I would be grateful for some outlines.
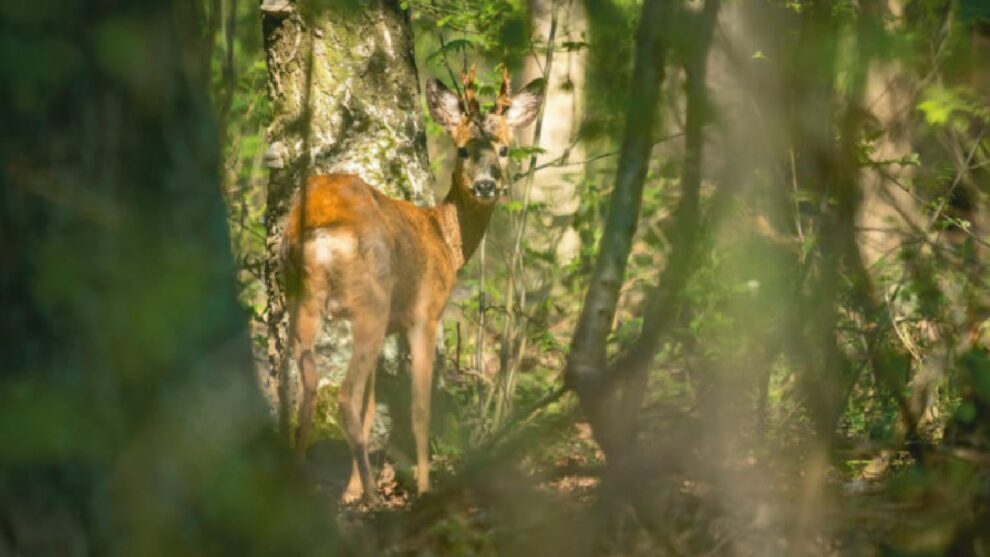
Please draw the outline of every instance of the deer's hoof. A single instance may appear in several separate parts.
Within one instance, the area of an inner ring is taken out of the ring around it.
[[[362,492],[361,488],[353,489],[349,487],[341,494],[341,502],[345,504],[354,504],[362,499]]]

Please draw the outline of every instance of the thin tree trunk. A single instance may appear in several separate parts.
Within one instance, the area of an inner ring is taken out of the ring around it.
[[[648,297],[641,333],[631,350],[610,367],[609,376],[616,377],[623,373],[629,380],[623,391],[619,427],[625,443],[634,434],[634,423],[648,385],[649,366],[660,345],[660,341],[677,315],[678,299],[687,283],[696,255],[699,233],[702,160],[704,145],[704,125],[707,118],[707,61],[713,33],[722,0],[706,0],[697,21],[697,35],[689,50],[685,64],[687,97],[685,131],[685,153],[681,179],[681,197],[676,214],[676,232],[673,249],[667,266]]]
[[[598,248],[598,259],[591,278],[573,338],[566,368],[566,381],[578,394],[592,424],[596,438],[608,455],[612,447],[609,442],[615,438],[604,402],[608,394],[600,390],[606,372],[606,344],[614,316],[625,269],[640,211],[643,187],[647,169],[667,45],[663,33],[672,10],[669,2],[662,0],[646,0],[643,6],[637,38],[632,87],[626,118],[626,125],[614,189],[610,198],[610,206],[604,232]]]

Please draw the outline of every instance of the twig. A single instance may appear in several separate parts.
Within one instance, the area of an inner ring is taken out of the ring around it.
[[[460,86],[460,80],[457,79],[455,73],[452,69],[447,55],[445,37],[441,27],[437,27],[437,32],[441,47],[441,51],[443,56],[444,65],[447,70],[452,83],[457,93],[458,97],[463,99],[463,95]],[[431,6],[436,4],[431,0]]]
[[[490,436],[480,448],[484,452],[488,449],[495,446],[510,433],[518,430],[517,425],[529,423],[539,411],[560,399],[569,390],[566,385],[560,384],[542,396],[538,401],[521,411],[514,412],[512,416],[506,419]]]
[[[928,229],[933,230],[936,223],[941,214],[947,206],[952,195],[966,173],[984,135],[987,128],[983,127],[975,140],[972,148],[969,152],[964,162],[960,167],[953,182],[938,208],[932,216],[928,224]],[[941,236],[941,230],[936,236],[936,240]]]
[[[571,151],[577,144],[579,140],[574,140],[563,152],[560,156],[552,160],[539,165],[524,173],[520,173],[513,177],[513,182],[528,177],[531,173],[552,167],[559,167],[583,165],[605,158],[618,155],[622,152],[618,150],[597,154],[580,161],[570,162],[567,160]],[[684,136],[684,132],[679,132],[674,134],[663,137],[651,143],[651,148],[662,143]]]
[[[509,265],[505,299],[507,307],[507,316],[504,323],[503,342],[507,348],[511,349],[515,338],[513,331],[514,323],[513,312],[515,301],[515,279],[517,266],[521,277],[522,271],[522,242],[526,228],[538,154],[534,153],[530,158],[524,195],[522,212]],[[526,338],[524,336],[513,354],[509,352],[504,371],[504,392],[502,398],[496,406],[495,419],[496,424],[501,421],[505,408],[511,407],[511,400],[514,389],[515,371],[525,349]],[[544,64],[542,69],[545,91],[549,89],[549,83],[553,60],[553,49],[558,23],[558,7],[557,0],[551,0],[551,18]],[[540,144],[546,101],[540,107],[534,129],[532,144],[538,147]],[[520,290],[520,308],[525,304],[525,287]]]

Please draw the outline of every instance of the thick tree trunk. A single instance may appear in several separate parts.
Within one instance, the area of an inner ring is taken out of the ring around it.
[[[0,438],[0,555],[127,555],[243,554],[276,547],[290,554],[305,554],[327,543],[328,518],[308,506],[269,430],[264,404],[254,383],[244,315],[235,300],[232,263],[218,181],[219,145],[202,78],[201,57],[189,35],[200,26],[188,3],[164,0],[98,1],[73,2],[55,9],[0,10],[0,36],[32,55],[0,57],[5,86],[0,91],[0,119],[6,128],[0,144]]]
[[[276,383],[280,385],[279,409],[283,428],[287,427],[295,365],[287,362],[286,313],[281,285],[278,255],[289,200],[307,176],[333,172],[353,173],[392,196],[419,202],[432,201],[431,181],[408,12],[401,10],[398,0],[353,3],[313,0],[287,4],[281,11],[262,8],[270,92],[274,112],[268,138],[271,146],[265,162],[271,169],[266,215],[268,256],[266,275],[268,293],[269,357]],[[349,351],[343,349],[341,331],[327,330],[317,350],[318,369],[332,380],[341,378]],[[396,350],[386,350],[386,360],[397,361]]]

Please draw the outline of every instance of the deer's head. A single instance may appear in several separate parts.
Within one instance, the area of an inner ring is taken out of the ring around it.
[[[505,191],[506,166],[512,128],[529,124],[535,117],[543,98],[544,83],[542,79],[535,80],[512,96],[508,71],[504,71],[500,93],[492,110],[486,113],[481,112],[476,95],[474,80],[474,67],[462,78],[464,94],[463,101],[439,81],[431,79],[426,84],[427,103],[432,117],[450,134],[457,149],[456,164],[451,188],[460,188],[462,194],[469,194],[480,200],[494,202],[501,192]]]

